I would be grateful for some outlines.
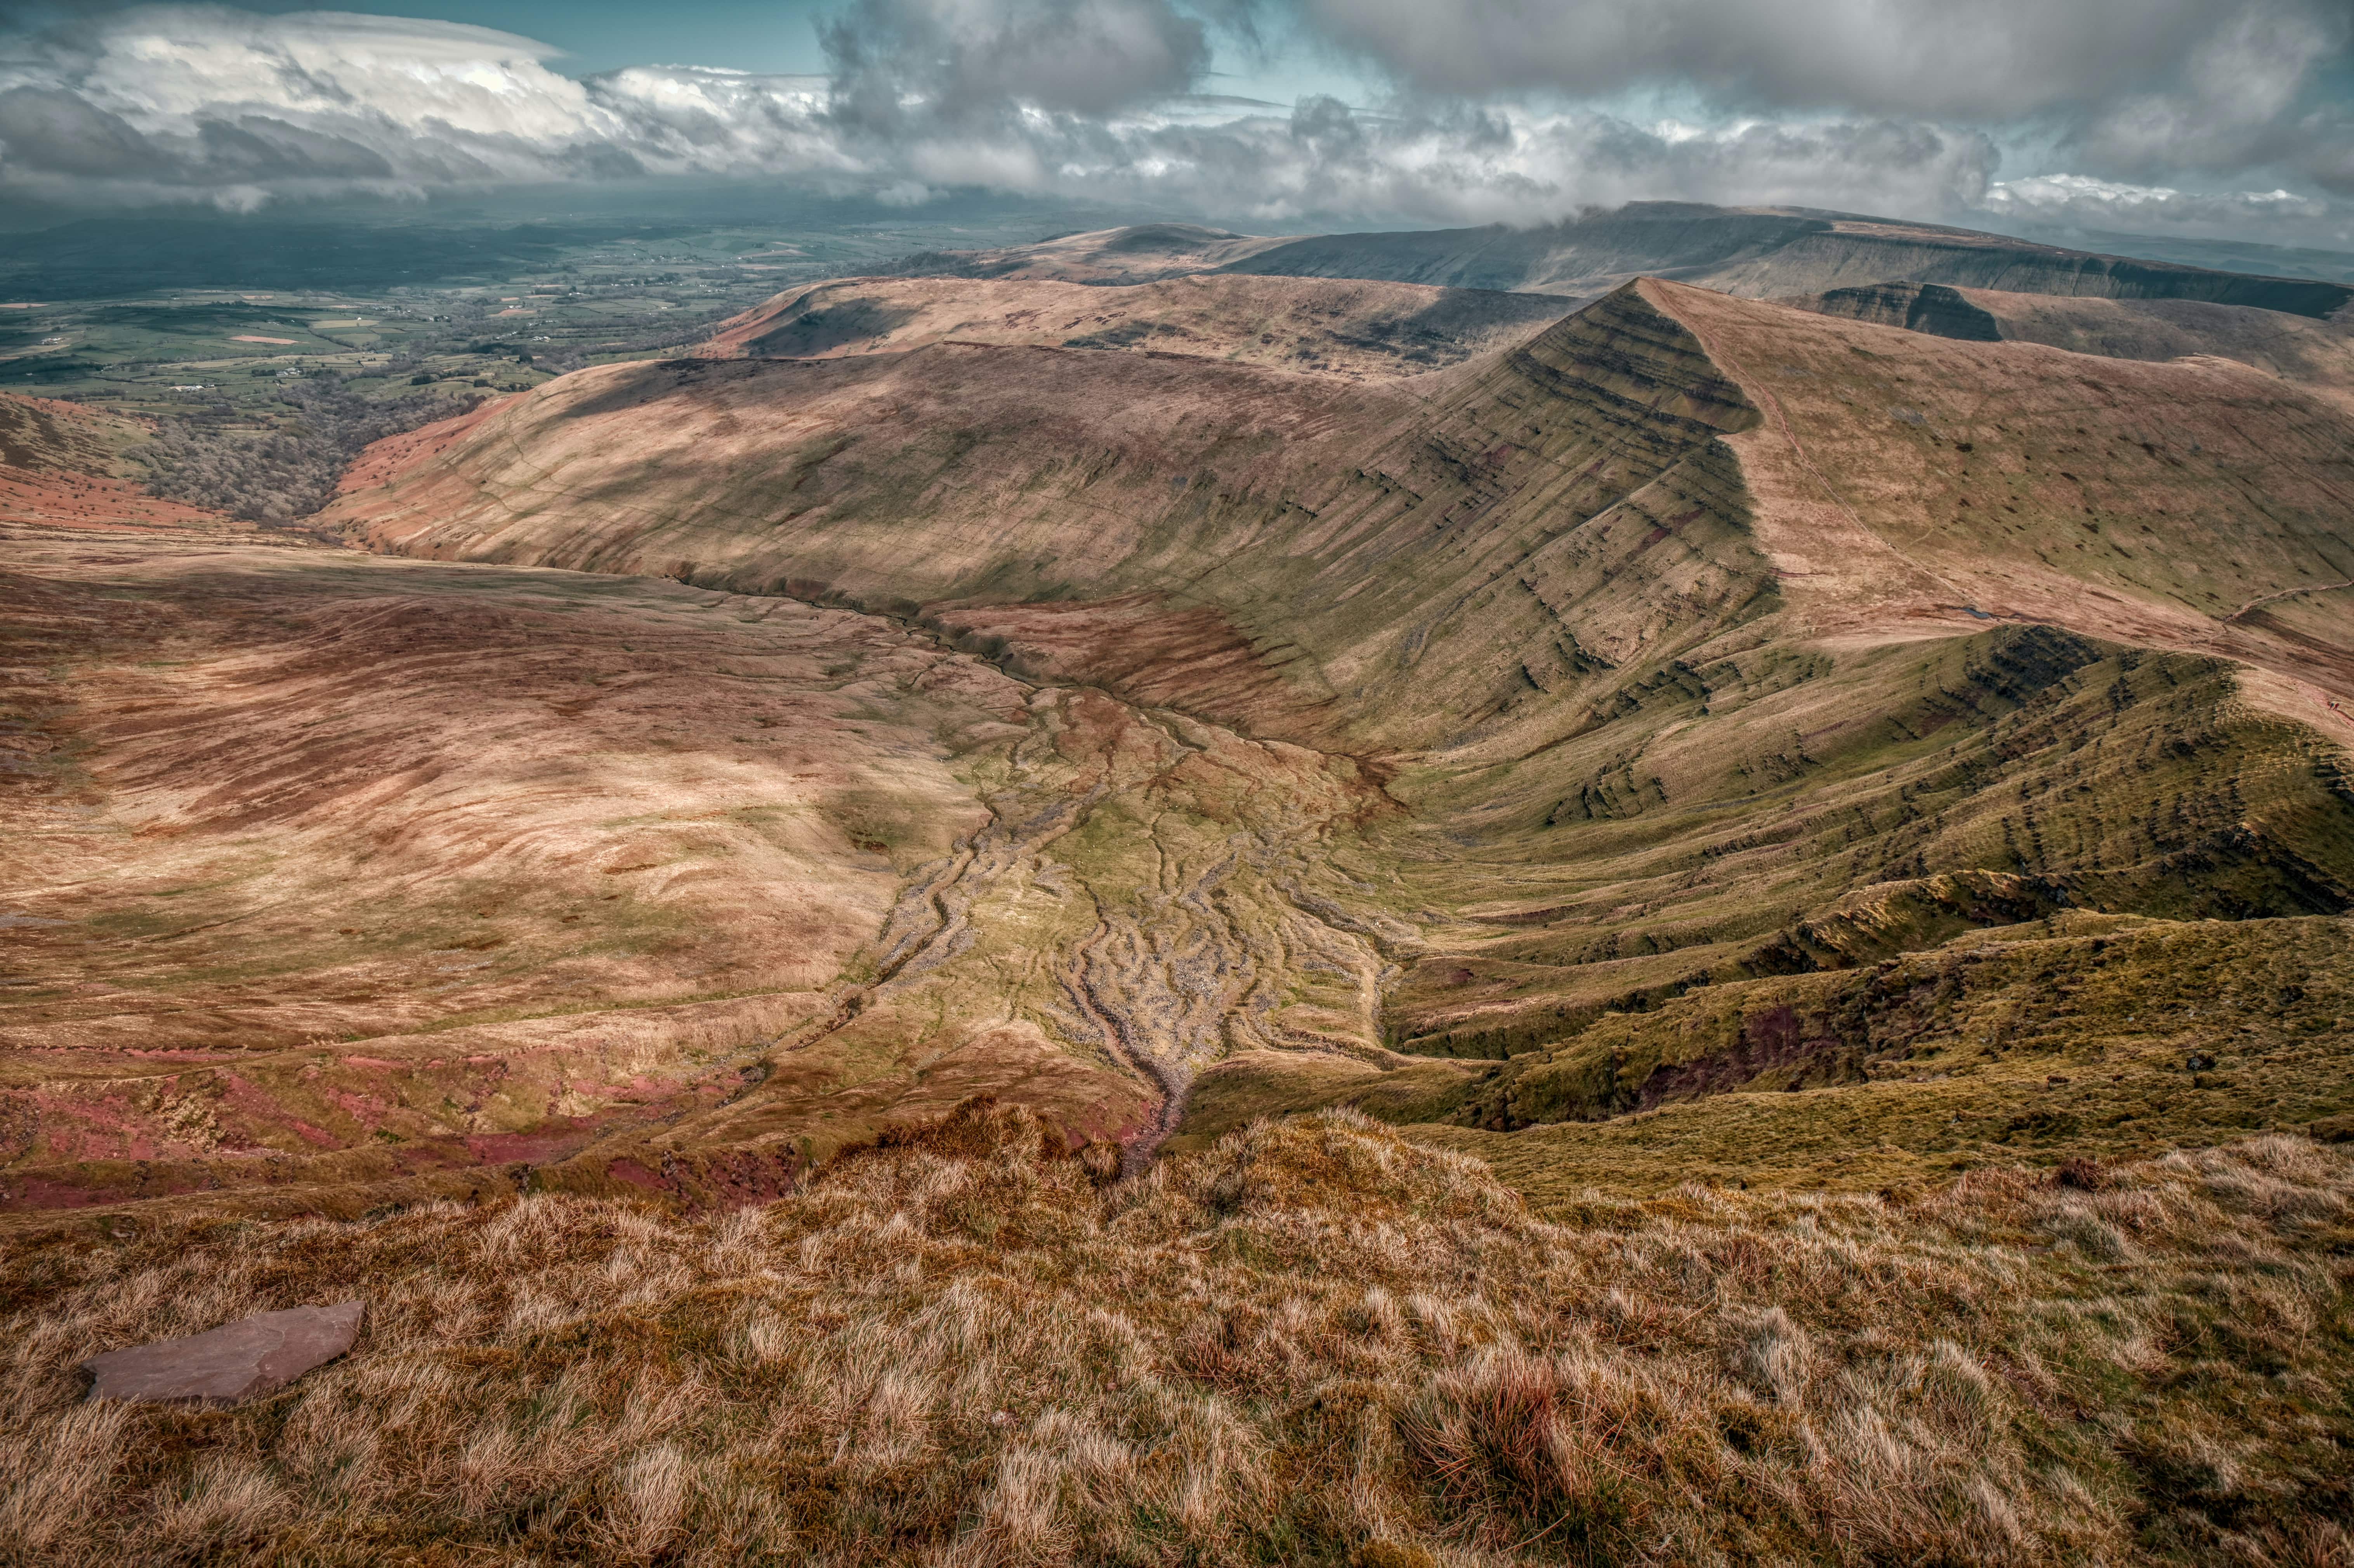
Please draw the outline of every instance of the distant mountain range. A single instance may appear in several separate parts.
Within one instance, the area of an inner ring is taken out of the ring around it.
[[[1450,287],[1595,297],[1637,276],[1662,277],[1741,296],[1771,297],[1894,281],[2076,297],[2190,300],[2327,318],[2354,301],[2354,283],[2311,277],[2274,278],[2091,252],[1977,231],[1867,217],[1787,208],[1728,208],[1681,203],[1634,203],[1617,210],[1529,228],[1484,228],[1267,238],[1171,223],[1110,230],[1007,249],[927,254],[901,264],[901,270],[976,277],[1057,278],[1097,282],[1137,282],[1202,271],[1394,281]]]

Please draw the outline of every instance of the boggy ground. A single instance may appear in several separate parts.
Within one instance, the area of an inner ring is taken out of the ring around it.
[[[21,1563],[466,1562],[1470,1564],[1520,1563],[2343,1563],[2354,1349],[2346,1306],[2354,1163],[2284,1136],[2147,1162],[2074,1162],[2052,1178],[1990,1171],[1921,1192],[1830,1197],[1685,1189],[1643,1201],[1592,1195],[1538,1220],[1476,1160],[1418,1148],[1346,1113],[1254,1128],[1106,1186],[1025,1112],[970,1106],[937,1127],[845,1160],[775,1203],[685,1222],[613,1202],[544,1196],[266,1226],[157,1217],[53,1224],[11,1243],[0,1299],[0,1553]],[[371,1306],[354,1353],[269,1398],[220,1412],[81,1403],[78,1358],[260,1309],[358,1296]]]

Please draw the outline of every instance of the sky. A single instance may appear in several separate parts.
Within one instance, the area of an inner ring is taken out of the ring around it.
[[[171,206],[248,211],[366,197],[398,203],[509,185],[743,180],[916,209],[951,192],[1058,196],[1280,232],[1323,225],[1537,224],[1640,198],[1814,207],[1990,228],[2103,230],[2354,249],[2354,0],[392,0],[348,10],[0,0],[0,197],[114,210]]]

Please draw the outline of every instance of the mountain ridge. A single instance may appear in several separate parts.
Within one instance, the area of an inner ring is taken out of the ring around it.
[[[1803,208],[1725,208],[1689,203],[1639,202],[1547,225],[1261,238],[1155,226],[1070,237],[1036,247],[910,259],[906,268],[960,275],[1145,281],[1202,271],[1393,281],[1441,286],[1593,297],[1638,276],[1656,276],[1747,296],[1769,297],[1900,281],[2079,297],[2186,299],[2326,318],[2354,302],[2354,285],[2311,278],[2271,278],[2080,250],[1982,231]]]
[[[2262,370],[1953,337],[1644,279],[1521,338],[1413,375],[1228,361],[1259,311],[1389,310],[1398,293],[1208,276],[1153,292],[1086,289],[1140,322],[1173,302],[1201,353],[956,335],[957,321],[1068,306],[1073,285],[1018,278],[905,296],[943,314],[809,357],[761,355],[753,342],[802,291],[705,357],[590,368],[371,449],[321,524],[376,549],[285,569],[232,553],[182,574],[58,545],[48,577],[116,662],[101,690],[182,710],[213,792],[158,816],[157,729],[54,719],[111,810],[173,826],[212,929],[271,932],[272,985],[385,1045],[331,1059],[294,1048],[128,1107],[24,1072],[43,1121],[22,1202],[39,1207],[141,1182],[202,1191],[241,1168],[180,1124],[283,1149],[325,1182],[479,1184],[495,1150],[529,1150],[534,1185],[584,1192],[765,1191],[965,1091],[1002,1093],[1128,1152],[1197,1149],[1258,1114],[1352,1103],[1394,1121],[1495,1134],[1600,1114],[1670,1116],[1705,1141],[1765,1088],[1874,1103],[1915,1132],[1890,1169],[1934,1168],[1941,1083],[1887,1077],[1910,1011],[1817,1027],[1825,975],[1920,958],[1925,986],[1965,972],[1972,945],[2039,932],[2055,976],[2230,922],[2264,962],[2291,967],[2354,907],[2344,408]],[[597,918],[569,925],[520,895],[414,910],[434,947],[413,956],[313,876],[253,909],[239,824],[296,786],[319,865],[389,842],[416,888],[475,855],[459,824],[487,810],[548,813],[532,841],[613,845],[540,875]],[[35,940],[59,975],[102,978],[112,1023],[58,991],[18,1013],[88,1073],[128,1027],[249,1028],[244,990],[193,981],[167,1012],[123,995],[166,980],[85,935],[83,906],[61,890]],[[554,983],[678,1008],[690,1049],[598,1014],[519,1034],[482,1029],[443,989],[537,1013]],[[158,625],[234,628],[176,699],[108,606],[127,593],[181,607]],[[2197,1105],[2120,1122],[2091,1077],[2058,1149],[2104,1150],[2205,1123]],[[482,749],[438,692],[468,663],[502,672],[499,747]],[[1610,1015],[1688,1019],[1691,995],[1738,998],[1744,1021],[1673,1049]],[[1560,1089],[1625,1037],[1665,1072],[1658,1091]],[[140,887],[160,852],[129,833],[73,840],[107,869],[74,885]],[[509,1064],[512,1088],[485,1092],[419,1030],[438,1018]],[[2009,1106],[2042,1082],[1999,1057],[1970,1066],[1967,1094]],[[804,883],[807,922],[764,946],[742,916]],[[659,829],[614,806],[652,779],[682,818]],[[2115,1045],[2129,1086],[2164,1069],[2146,1042]],[[476,804],[400,828],[447,788]],[[707,692],[686,679],[688,647],[717,662]],[[707,908],[730,941],[679,939]],[[338,917],[374,955],[347,971]],[[220,741],[245,702],[255,744]],[[368,561],[402,599],[371,604]]]
[[[2050,916],[2075,907],[2160,916],[2337,915],[2354,904],[2354,837],[2331,762],[2347,743],[2346,536],[2338,509],[2349,443],[2338,408],[2245,366],[2105,359],[2030,344],[1954,340],[1643,280],[1511,347],[1408,379],[1352,385],[1182,356],[947,343],[855,360],[723,362],[599,375],[517,403],[424,468],[344,498],[339,519],[377,549],[678,575],[716,588],[840,599],[927,624],[1029,680],[1095,682],[1149,725],[1173,712],[1263,747],[1308,747],[1400,808],[1319,830],[1323,869],[1253,871],[1255,908],[1201,934],[1213,946],[1310,912],[1341,971],[1394,973],[1302,1035],[1184,1047],[1193,1145],[1240,1105],[1294,1104],[1304,1082],[1426,1120],[1475,1090],[1414,1057],[1478,1064],[1708,985],[1861,960],[1842,901],[1876,886],[1920,943],[2017,919],[2020,903],[1935,880],[1981,871],[2029,876]],[[1079,863],[1105,912],[1147,895],[1116,836]],[[2062,792],[2069,832],[2056,836],[2004,792]],[[676,447],[645,445],[650,408]]]

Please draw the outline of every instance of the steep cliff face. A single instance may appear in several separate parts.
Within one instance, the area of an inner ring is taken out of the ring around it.
[[[2240,659],[2354,696],[2354,633],[2328,633],[2307,619],[2354,588],[2354,541],[2345,501],[2354,479],[2354,423],[2338,405],[2246,366],[2216,359],[2159,364],[2073,355],[2034,344],[1963,342],[1817,315],[1669,283],[1646,283],[1770,416],[1755,429],[1732,437],[1757,515],[1760,545],[1812,624],[1829,634],[1965,628],[1989,619],[2048,623],[2095,637]]]
[[[1900,948],[1934,944],[1954,929],[2031,920],[2035,903],[2188,917],[2338,914],[2354,899],[2354,804],[2344,789],[2349,662],[2345,423],[2330,406],[2236,366],[2132,365],[1844,323],[1663,283],[1640,287],[1766,418],[1721,439],[1741,500],[1744,547],[1766,560],[1771,610],[1662,659],[1663,648],[1583,675],[1523,725],[1493,726],[1402,785],[1426,818],[1449,822],[1453,843],[1393,839],[1405,878],[1427,905],[1458,914],[1394,995],[1392,1012],[1412,1049],[1500,1056],[1581,1029],[1607,1010],[1650,1007],[1691,987],[1873,959],[1840,900],[1861,895],[1914,914],[1887,924]],[[2023,900],[1922,892],[1924,877],[2028,876]],[[1565,618],[1583,635],[1607,617],[1600,596]]]
[[[1291,276],[1384,278],[1461,288],[1530,290],[1570,295],[1601,293],[1642,275],[1694,276],[1756,261],[1829,226],[1820,217],[1771,209],[1730,209],[1684,203],[1633,203],[1617,211],[1524,229],[1498,225],[1465,229],[1314,236],[1281,242],[1225,263],[1228,270]]]
[[[1762,297],[1897,281],[2055,296],[2134,300],[2188,300],[2256,308],[2315,318],[2325,317],[2354,300],[2354,288],[2321,281],[2267,278],[2077,251],[1968,231],[1857,218],[1828,219],[1768,254],[1744,259],[1684,276],[1691,283],[1743,296]]]
[[[2354,905],[2354,806],[2327,709],[2299,723],[2251,700],[2241,674],[2221,662],[2146,654],[2038,628],[2006,628],[1958,639],[1895,640],[1832,651],[1769,636],[1623,679],[1557,744],[1425,784],[1415,804],[1464,840],[1391,834],[1402,875],[1426,906],[1452,913],[1391,1000],[1405,1049],[1499,1058],[1579,1032],[1606,1012],[1650,1009],[1697,986],[1868,964],[1977,928],[2014,925],[2068,909],[2127,911],[2179,919],[2339,914]]]
[[[1817,295],[1797,295],[1779,302],[1819,313],[1969,341],[2002,341],[2003,334],[1997,318],[1957,290],[1942,284],[1885,282],[1828,291]]]

